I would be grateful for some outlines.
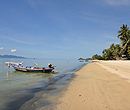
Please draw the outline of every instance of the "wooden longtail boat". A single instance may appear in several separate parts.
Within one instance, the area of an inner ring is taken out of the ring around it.
[[[51,71],[55,68],[53,67],[49,68],[43,67],[36,67],[26,66],[18,65],[10,63],[9,62],[9,66],[13,67],[15,70],[25,72],[39,72],[48,73],[53,72]]]

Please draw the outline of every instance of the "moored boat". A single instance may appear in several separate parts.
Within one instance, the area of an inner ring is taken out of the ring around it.
[[[8,66],[10,66],[14,68],[15,70],[25,72],[39,72],[48,73],[53,72],[51,71],[55,68],[54,67],[48,68],[50,67],[46,68],[48,67],[41,67],[40,65],[40,67],[26,66],[18,65],[10,63],[8,63]]]

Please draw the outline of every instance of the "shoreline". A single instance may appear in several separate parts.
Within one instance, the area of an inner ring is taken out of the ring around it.
[[[52,80],[50,83],[45,89],[35,94],[34,97],[26,102],[21,106],[20,105],[20,110],[29,109],[36,109],[45,110],[43,109],[51,110],[57,108],[55,107],[59,102],[56,100],[58,99],[62,96],[64,91],[66,91],[71,81],[76,77],[74,73],[75,72],[79,70],[85,65],[87,64],[83,64],[81,65],[80,63],[80,66],[78,66],[65,72],[64,74],[59,75],[59,76],[54,78],[55,80],[56,81]]]
[[[118,109],[123,110],[129,110],[130,108],[130,104],[129,106],[130,100],[130,95],[129,97],[130,91],[129,79],[130,75],[128,74],[130,61],[101,61],[97,62],[89,63],[81,68],[81,69],[74,73],[76,76],[69,84],[67,89],[63,94],[58,100],[58,103],[56,107],[56,110],[81,110],[87,109],[90,110],[102,110],[106,109],[110,110],[114,110]],[[116,68],[115,66],[116,64]]]
[[[60,94],[60,89],[62,92],[62,88],[64,92],[64,89],[61,87],[64,86],[69,85],[68,83],[69,81],[70,83],[72,75],[71,75],[73,72],[78,70],[84,63],[85,62],[79,62],[76,60],[54,60],[51,62],[57,66],[56,70],[60,72],[56,74],[32,73],[29,73],[16,71],[15,72],[13,68],[8,68],[4,63],[8,61],[6,59],[2,59],[0,69],[1,67],[1,87],[0,91],[1,93],[0,97],[1,101],[0,107],[2,110],[11,109],[9,110],[19,109],[24,110],[29,108],[33,109],[45,106],[46,107],[47,107],[53,103],[53,101],[49,101],[53,98],[52,96]],[[40,64],[42,61],[44,66],[49,61],[45,59],[41,60],[41,58],[39,61],[39,59],[35,61]],[[32,60],[28,59],[26,59],[23,61],[27,63],[25,64],[28,65],[32,63]],[[21,62],[19,58],[18,60],[14,60],[13,62]],[[9,70],[9,75],[8,73]],[[67,82],[65,81],[68,80]]]

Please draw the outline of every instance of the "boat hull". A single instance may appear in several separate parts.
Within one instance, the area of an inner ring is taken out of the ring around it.
[[[28,72],[38,72],[47,73],[51,73],[53,69],[54,68],[48,68],[44,69],[46,68],[34,69],[29,69],[17,67],[15,67],[13,68],[17,71]]]
[[[49,68],[43,67],[36,67],[26,66],[18,65],[14,63],[8,63],[9,68],[10,66],[14,68],[16,71],[29,72],[38,72],[47,73],[51,73],[54,68],[54,67],[51,68],[47,67]]]

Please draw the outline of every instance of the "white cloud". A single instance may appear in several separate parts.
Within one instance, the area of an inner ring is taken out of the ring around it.
[[[11,52],[16,52],[16,49],[12,49]]]
[[[3,50],[3,47],[0,47],[0,50]]]

